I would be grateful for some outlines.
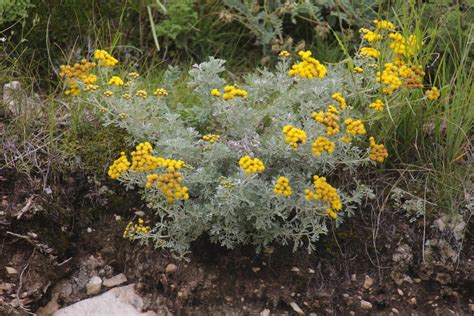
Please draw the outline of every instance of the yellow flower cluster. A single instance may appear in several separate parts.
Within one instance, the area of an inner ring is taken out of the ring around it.
[[[377,99],[377,100],[369,104],[369,108],[374,110],[375,111],[383,111],[384,109],[384,103],[379,99]]]
[[[235,98],[236,96],[241,97],[246,97],[248,92],[242,89],[238,89],[235,85],[229,85],[224,87],[224,91],[223,98],[225,100],[229,100]]]
[[[327,208],[326,211],[331,217],[336,218],[337,216],[336,212],[342,210],[342,204],[339,196],[336,189],[327,182],[325,177],[313,176],[313,183],[314,193],[309,189],[305,189],[305,200],[309,200],[311,199],[318,200],[320,199],[329,204],[330,208]]]
[[[391,30],[395,29],[395,25],[391,22],[386,20],[374,20],[373,22],[376,28],[379,29],[387,29]]]
[[[437,87],[432,87],[431,89],[426,91],[425,94],[426,98],[429,100],[436,100],[440,97],[440,93]]]
[[[304,131],[294,127],[290,125],[287,125],[283,127],[282,132],[286,136],[284,140],[284,141],[288,143],[292,146],[295,151],[298,149],[299,145],[304,144],[306,143],[307,137],[306,133]]]
[[[371,31],[365,28],[361,28],[359,31],[359,32],[364,35],[362,37],[370,43],[372,43],[378,41],[382,39],[382,35],[374,31]]]
[[[423,86],[423,78],[425,74],[425,73],[420,67],[413,65],[406,65],[402,64],[399,68],[398,72],[400,77],[403,78],[405,87],[413,89],[416,88],[422,88]]]
[[[144,220],[140,218],[138,220],[138,224],[134,224],[131,220],[127,225],[124,231],[123,236],[124,239],[132,239],[138,234],[136,233],[148,234],[150,230],[150,226],[144,226]]]
[[[102,50],[96,50],[94,54],[94,57],[95,59],[100,61],[99,65],[107,67],[111,67],[116,65],[118,62],[118,60],[116,59],[107,52],[108,51]]]
[[[207,134],[202,137],[203,140],[210,143],[214,143],[216,142],[220,139],[220,135],[214,134]]]
[[[120,77],[116,76],[112,76],[110,80],[108,82],[109,85],[123,86],[124,84],[124,82]]]
[[[235,186],[235,183],[232,181],[222,176],[218,179],[220,180],[220,185],[227,189],[231,188]]]
[[[362,73],[364,71],[363,68],[359,67],[355,67],[354,69],[354,73]]]
[[[171,203],[178,199],[189,200],[188,188],[185,186],[181,186],[182,178],[182,173],[174,171],[172,173],[171,171],[161,175],[155,174],[151,174],[147,176],[146,188],[150,188],[154,185],[159,189],[166,198],[167,203]]]
[[[218,97],[222,96],[221,95],[221,92],[217,89],[212,89],[211,91],[211,95]]]
[[[103,92],[103,95],[107,97],[109,97],[113,95],[113,92],[109,90],[107,90]]]
[[[132,79],[136,79],[140,76],[139,73],[135,72],[131,72],[126,75]]]
[[[363,57],[367,57],[376,59],[380,56],[380,52],[375,48],[369,47],[362,47],[359,54]]]
[[[130,163],[127,158],[125,152],[121,152],[121,157],[115,160],[111,166],[109,167],[108,174],[113,180],[118,179],[123,172],[127,171],[130,166]]]
[[[384,145],[382,144],[376,144],[375,141],[374,137],[370,137],[369,139],[370,145],[370,154],[369,156],[371,160],[381,163],[388,157],[388,152]]]
[[[239,163],[240,167],[244,169],[245,173],[249,174],[253,173],[262,172],[266,169],[263,163],[260,159],[256,158],[252,159],[250,156],[246,155],[239,160]]]
[[[312,151],[316,156],[320,156],[322,152],[326,152],[330,154],[334,151],[335,147],[335,143],[331,141],[327,138],[323,136],[320,136],[313,142],[312,147]]]
[[[168,91],[163,88],[158,88],[156,89],[155,90],[153,94],[155,95],[153,96],[168,96]]]
[[[340,138],[341,141],[345,143],[349,143],[353,140],[352,139],[351,137],[344,136]]]
[[[384,69],[381,73],[380,71],[376,73],[376,78],[377,82],[381,82],[385,85],[383,88],[383,93],[389,95],[393,94],[394,91],[398,89],[402,86],[402,82],[398,75],[398,67],[391,63],[387,63],[384,65]]]
[[[339,115],[338,117],[339,112],[335,107],[331,106],[329,106],[327,111],[325,112],[319,111],[321,112],[313,112],[312,114],[312,118],[316,121],[325,125],[326,127],[326,131],[328,136],[338,134],[340,130],[340,128],[338,123],[339,119]]]
[[[84,77],[83,77],[82,81],[87,85],[90,86],[88,85],[93,85],[97,80],[97,76],[93,74],[89,74]]]
[[[290,53],[288,51],[284,50],[279,53],[279,57],[286,58],[290,56]]]
[[[130,94],[126,93],[122,95],[122,99],[123,98],[127,100],[130,100],[132,97]]]
[[[346,103],[345,99],[340,92],[337,92],[332,95],[332,99],[338,102],[341,109],[344,110],[346,109]]]
[[[357,135],[364,135],[366,132],[364,125],[361,120],[355,120],[351,118],[349,118],[345,120],[344,123],[346,126],[346,133],[354,136]]]
[[[311,51],[301,51],[297,53],[301,57],[302,61],[298,63],[293,65],[289,72],[289,76],[298,76],[302,78],[312,79],[316,77],[323,79],[327,73],[327,68],[317,60],[311,57]]]
[[[282,176],[278,178],[273,191],[275,194],[284,196],[288,197],[292,195],[292,189],[289,183],[289,182],[288,178]]]
[[[139,90],[134,94],[138,97],[147,98],[148,95],[146,91],[144,90]]]
[[[154,170],[158,167],[159,163],[158,158],[151,155],[153,151],[152,145],[148,142],[144,142],[137,145],[136,150],[131,153],[132,157],[132,161],[131,170],[139,172],[150,171]]]
[[[391,42],[390,47],[393,51],[396,56],[410,57],[414,55],[418,50],[418,43],[416,35],[411,35],[407,38],[398,32],[389,34],[389,38],[393,41]]]
[[[72,66],[68,65],[61,65],[60,70],[59,77],[63,78],[67,77],[67,83],[69,88],[65,92],[66,95],[72,95],[76,96],[80,94],[79,84],[76,80],[82,81],[86,84],[88,88],[87,90],[96,90],[98,87],[93,84],[97,81],[97,76],[90,74],[90,70],[96,67],[96,63],[90,62],[83,58],[80,63],[77,63]]]

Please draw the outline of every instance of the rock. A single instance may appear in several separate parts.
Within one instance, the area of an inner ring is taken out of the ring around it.
[[[347,299],[351,296],[349,294],[345,293],[343,294],[342,294],[345,299]]]
[[[409,302],[410,302],[411,305],[416,305],[417,303],[417,301],[416,297],[412,297],[414,298],[411,298]]]
[[[356,274],[351,274],[351,281],[355,282],[356,280],[357,282],[357,278]]]
[[[0,292],[4,291],[9,292],[13,289],[14,284],[12,283],[0,283]]]
[[[18,273],[18,272],[15,268],[11,267],[7,267],[9,266],[5,267],[6,270],[9,275],[13,275]]]
[[[127,282],[127,277],[122,273],[120,273],[120,274],[104,280],[103,285],[108,288],[115,287],[122,284]]]
[[[355,316],[356,315],[354,311],[350,311],[349,314],[351,316]]]
[[[372,309],[372,304],[370,302],[363,300],[361,300],[361,309],[368,310]]]
[[[300,308],[296,302],[292,302],[289,304],[295,312],[299,315],[304,315],[304,311]]]
[[[57,301],[58,301],[59,293],[53,293],[52,297],[49,303],[43,307],[39,308],[37,311],[37,315],[40,316],[46,316],[53,315],[60,307],[60,306]]]
[[[102,280],[100,277],[96,276],[93,276],[86,285],[87,294],[90,295],[95,295],[99,293],[101,289],[102,284]]]
[[[400,314],[399,310],[395,308],[392,308],[391,311],[395,314]]]
[[[260,316],[270,316],[270,310],[268,309],[264,309],[261,313],[260,311]]]
[[[400,296],[404,296],[404,292],[400,289],[397,289],[397,291]]]
[[[256,273],[260,271],[262,269],[259,267],[252,267],[252,271]]]
[[[88,315],[117,315],[138,316],[153,315],[153,313],[150,314],[142,313],[144,305],[143,299],[134,292],[134,283],[126,286],[114,288],[100,295],[81,301],[77,303],[61,309],[54,313],[53,316],[65,316]]]
[[[469,304],[469,308],[471,312],[474,312],[474,304]]]
[[[174,274],[177,270],[178,268],[175,264],[171,263],[170,263],[166,266],[165,271],[165,272],[169,274]]]
[[[366,275],[364,281],[363,286],[366,290],[367,289],[371,288],[374,282],[374,281],[370,276]]]
[[[291,270],[293,272],[299,272],[300,270],[300,269],[296,267],[292,267]]]
[[[308,271],[310,274],[314,274],[315,272],[315,270],[314,270],[310,268],[309,267]]]
[[[445,273],[437,273],[436,277],[436,281],[443,285],[445,285],[451,282],[451,276],[449,274]]]

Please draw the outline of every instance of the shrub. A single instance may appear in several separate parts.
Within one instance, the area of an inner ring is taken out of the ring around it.
[[[181,93],[173,90],[177,70],[173,67],[165,74],[163,84],[153,92],[144,90],[137,72],[119,76],[101,58],[90,67],[62,67],[64,76],[69,78],[67,93],[79,96],[97,108],[105,124],[117,126],[128,132],[130,146],[139,143],[133,151],[124,150],[109,168],[109,176],[120,181],[128,188],[138,188],[149,208],[155,212],[154,223],[149,226],[141,219],[138,224],[129,223],[124,237],[154,243],[156,247],[169,248],[179,255],[185,255],[191,242],[206,233],[212,241],[230,249],[243,244],[253,244],[259,250],[271,243],[292,244],[294,249],[305,245],[312,252],[320,235],[326,233],[328,222],[333,221],[338,225],[360,205],[363,197],[371,196],[370,190],[357,179],[358,169],[369,164],[382,163],[389,156],[386,148],[373,137],[374,122],[384,113],[384,107],[411,90],[418,91],[421,87],[422,70],[413,63],[420,40],[413,36],[402,36],[390,22],[375,20],[375,30],[361,29],[361,35],[373,46],[364,48],[349,62],[327,66],[312,57],[310,51],[300,51],[296,60],[287,52],[282,52],[274,70],[262,69],[247,75],[241,84],[229,84],[222,77],[225,61],[213,58],[191,68],[187,85],[195,96],[196,103],[185,105],[169,103],[168,94]],[[84,59],[83,65],[92,65]]]

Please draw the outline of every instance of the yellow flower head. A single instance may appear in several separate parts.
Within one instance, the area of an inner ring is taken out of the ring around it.
[[[146,91],[144,90],[139,90],[134,94],[138,97],[147,98],[148,95]]]
[[[323,136],[319,136],[314,142],[312,145],[312,151],[316,156],[320,156],[322,152],[326,152],[326,153],[330,154],[334,151],[335,147],[335,143],[331,141],[327,138]]]
[[[436,100],[440,97],[440,93],[437,87],[432,87],[431,89],[426,91],[425,94],[426,98],[429,100]]]
[[[273,191],[276,195],[280,195],[288,197],[292,195],[292,189],[289,183],[289,182],[288,178],[282,176],[278,178]]]
[[[380,55],[380,53],[377,49],[370,47],[362,47],[360,50],[360,56],[365,57],[377,59]]]
[[[113,92],[109,90],[107,90],[103,92],[103,95],[107,97],[109,97],[113,95]]]
[[[123,172],[127,171],[130,165],[130,163],[127,158],[124,152],[122,152],[120,158],[116,159],[113,163],[109,168],[108,175],[113,179],[118,179]]]
[[[313,186],[314,192],[309,189],[305,189],[305,200],[310,200],[312,199],[317,200],[321,200],[327,203],[331,207],[325,210],[331,217],[335,218],[335,211],[340,211],[342,208],[342,204],[339,196],[336,189],[327,182],[325,177],[315,176],[313,178]],[[328,212],[328,209],[331,210],[332,213]]]
[[[168,91],[163,88],[157,88],[154,92],[153,94],[156,96],[168,96]]]
[[[214,143],[218,141],[220,138],[220,136],[216,134],[207,134],[202,137],[203,140],[210,143]]]
[[[372,103],[369,104],[369,108],[374,110],[375,111],[383,111],[384,109],[384,103],[379,99],[378,99]]]
[[[325,112],[319,111],[321,112],[313,112],[312,114],[312,118],[316,121],[326,126],[326,131],[328,136],[338,134],[340,130],[340,128],[338,123],[339,119],[339,115],[338,117],[339,112],[335,107],[331,106],[329,106],[327,111]]]
[[[124,84],[123,80],[119,77],[117,76],[113,76],[108,82],[109,85],[123,86]]]
[[[107,52],[104,50],[96,50],[94,54],[94,57],[95,59],[101,61],[98,63],[102,66],[108,67],[112,67],[116,65],[118,62],[118,60],[113,57]]]
[[[370,147],[370,152],[369,156],[371,160],[381,163],[388,157],[388,152],[384,145],[382,144],[376,144],[375,141],[374,137],[370,137],[369,139]]]
[[[239,160],[239,164],[242,169],[244,169],[245,173],[249,174],[262,172],[266,169],[263,163],[260,159],[256,158],[251,158],[250,156],[246,155]]]
[[[286,136],[284,140],[293,147],[294,151],[298,149],[299,145],[307,143],[306,142],[307,136],[305,132],[304,131],[294,127],[290,125],[287,125],[283,127],[282,133]]]
[[[332,95],[332,99],[338,102],[340,106],[341,110],[345,110],[346,108],[346,103],[345,99],[340,92],[337,92]]]
[[[366,132],[364,125],[361,120],[355,120],[351,118],[349,118],[345,120],[344,123],[346,126],[346,133],[354,136],[359,135],[364,135]]]
[[[387,29],[391,30],[395,29],[395,25],[391,22],[386,20],[377,20],[377,19],[373,21],[374,24],[377,29]]]
[[[292,66],[288,73],[291,76],[297,76],[301,78],[313,79],[313,78],[317,77],[322,80],[327,74],[327,68],[323,65],[317,60],[310,55],[312,55],[311,51],[301,51],[297,53],[301,57],[302,61]]]
[[[290,56],[290,53],[288,51],[284,50],[279,53],[279,57],[286,58]]]
[[[217,89],[212,89],[211,91],[211,95],[216,96],[214,97],[219,97],[221,96],[221,92]]]

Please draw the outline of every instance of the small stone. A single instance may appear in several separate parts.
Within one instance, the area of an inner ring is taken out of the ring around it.
[[[296,267],[292,267],[291,270],[293,272],[299,272],[300,270],[300,269]]]
[[[356,274],[351,274],[351,281],[355,282],[356,280],[357,282],[357,278]]]
[[[363,286],[365,289],[369,289],[373,285],[374,281],[371,277],[366,275],[364,281]]]
[[[136,211],[134,212],[135,214],[136,215],[140,217],[145,217],[145,213],[142,211]]]
[[[397,291],[400,296],[404,296],[404,292],[400,289],[397,289]]]
[[[300,308],[296,302],[292,302],[289,304],[295,312],[299,315],[304,315],[304,311]]]
[[[350,297],[350,295],[346,293],[345,293],[344,292],[343,297],[346,299]]]
[[[365,310],[368,310],[372,309],[372,304],[370,302],[363,300],[361,300],[361,308]]]
[[[392,308],[391,311],[395,314],[400,314],[399,310],[395,308]]]
[[[264,309],[261,313],[260,311],[260,316],[270,316],[270,310],[268,309]]]
[[[86,285],[86,290],[88,295],[95,295],[99,293],[101,289],[102,284],[102,280],[100,277],[96,276],[93,276]]]
[[[349,312],[350,316],[355,316],[355,312],[353,311],[351,311]]]
[[[315,272],[315,270],[314,270],[310,268],[309,267],[308,271],[310,274],[314,274]]]
[[[417,300],[416,297],[414,297],[410,299],[410,304],[412,305],[416,305],[417,304]]]
[[[18,273],[16,269],[12,267],[5,267],[8,274],[11,275],[16,274]]]
[[[172,263],[171,263],[167,265],[165,269],[165,272],[169,274],[174,274],[177,270],[178,269],[176,265]]]
[[[3,291],[10,292],[13,288],[14,284],[12,283],[0,283],[0,292]]]
[[[469,304],[469,309],[472,311],[470,312],[474,312],[474,304]]]
[[[92,230],[89,226],[87,229],[87,233],[91,233],[92,231]]]
[[[414,282],[418,284],[419,282],[420,284],[422,280],[420,278],[416,278],[415,277]]]
[[[127,277],[122,273],[119,274],[114,276],[110,278],[104,280],[103,283],[104,286],[109,288],[114,287],[115,287],[124,283],[127,282]]]
[[[252,267],[252,271],[256,273],[260,271],[262,269],[259,267]]]

